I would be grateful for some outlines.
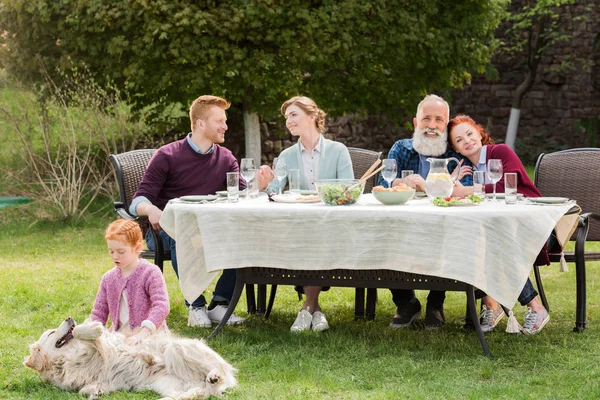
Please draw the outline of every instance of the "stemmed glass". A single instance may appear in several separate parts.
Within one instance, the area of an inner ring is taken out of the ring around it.
[[[487,170],[488,174],[487,175],[490,180],[493,184],[493,201],[497,201],[496,196],[496,183],[502,178],[503,172],[502,161],[499,159],[490,159],[487,163]]]
[[[248,199],[250,190],[250,181],[254,178],[256,170],[254,159],[250,158],[242,158],[240,165],[240,172],[245,181],[247,186],[246,190],[246,194],[245,198]]]
[[[287,166],[285,160],[279,158],[275,158],[273,162],[273,168],[275,172],[275,175],[279,183],[279,193],[277,194],[281,195],[282,193],[282,183],[285,178],[286,178],[287,174]]]
[[[387,183],[388,181],[388,187],[391,187],[392,185],[393,180],[396,178],[397,174],[397,164],[395,159],[384,159],[382,162],[383,168],[381,172],[382,176]]]

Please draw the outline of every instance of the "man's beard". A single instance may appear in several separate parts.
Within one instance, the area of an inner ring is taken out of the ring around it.
[[[420,154],[426,156],[439,156],[445,153],[447,148],[447,128],[442,133],[437,129],[423,129],[415,128],[415,131],[413,135],[413,148]],[[425,132],[431,132],[437,134],[437,137],[433,138],[425,136]]]

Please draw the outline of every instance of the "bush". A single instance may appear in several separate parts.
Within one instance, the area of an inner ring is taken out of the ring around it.
[[[116,190],[113,175],[113,170],[108,157],[110,153],[117,153],[136,148],[142,144],[147,145],[148,129],[142,114],[134,114],[126,102],[121,99],[119,91],[113,88],[102,88],[95,84],[86,72],[73,71],[69,76],[63,75],[63,81],[60,86],[48,78],[39,95],[19,96],[20,105],[3,103],[0,107],[0,125],[16,134],[17,140],[11,150],[4,182],[4,190],[13,194],[31,197],[43,213],[41,217],[79,221],[98,197],[112,197]],[[25,93],[25,89],[17,85]]]

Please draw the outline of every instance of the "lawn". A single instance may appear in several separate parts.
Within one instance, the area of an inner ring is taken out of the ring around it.
[[[273,314],[268,321],[246,314],[244,301],[239,304],[237,313],[250,319],[243,327],[228,327],[210,345],[238,369],[239,387],[225,394],[226,399],[340,399],[513,398],[581,398],[596,399],[600,397],[600,336],[598,327],[600,292],[600,262],[590,262],[587,269],[588,305],[588,329],[582,334],[573,333],[575,309],[575,266],[569,263],[569,272],[561,273],[557,264],[541,269],[551,307],[551,320],[540,334],[533,336],[510,335],[504,332],[506,318],[500,325],[499,329],[485,336],[496,359],[490,360],[484,356],[475,334],[462,329],[465,299],[462,293],[449,293],[445,305],[447,326],[437,332],[426,332],[419,320],[415,328],[394,331],[387,326],[394,310],[389,291],[380,289],[376,321],[353,321],[353,290],[334,288],[322,296],[323,306],[332,328],[324,333],[291,334],[288,330],[301,306],[292,287],[279,288]],[[102,274],[111,267],[103,239],[103,229],[113,216],[93,217],[77,226],[54,223],[36,223],[25,211],[35,205],[0,209],[3,234],[0,239],[0,328],[5,333],[0,339],[0,398],[21,399],[75,399],[79,396],[42,383],[36,374],[21,365],[29,346],[47,329],[56,327],[68,315],[81,322],[88,316]],[[197,338],[209,336],[210,330],[186,327],[187,315],[174,273],[167,262],[165,271],[171,302],[171,313],[168,318],[169,327],[177,335]],[[108,399],[137,399],[158,398],[152,393],[122,393],[104,397]],[[520,320],[525,309],[517,305],[514,309]],[[424,305],[426,292],[417,292]]]

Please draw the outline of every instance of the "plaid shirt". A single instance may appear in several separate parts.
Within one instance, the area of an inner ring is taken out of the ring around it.
[[[388,159],[395,159],[397,163],[397,170],[399,174],[403,170],[412,170],[418,173],[420,164],[419,153],[413,149],[413,139],[400,139],[392,147],[388,155]],[[463,165],[472,165],[470,161],[448,147],[445,153],[440,156],[432,158],[447,158],[454,157],[459,160],[464,159]],[[465,186],[472,186],[472,175],[466,175],[461,179],[461,183]],[[379,184],[387,188],[387,182],[380,175]],[[453,163],[449,171],[451,174],[456,166]]]

